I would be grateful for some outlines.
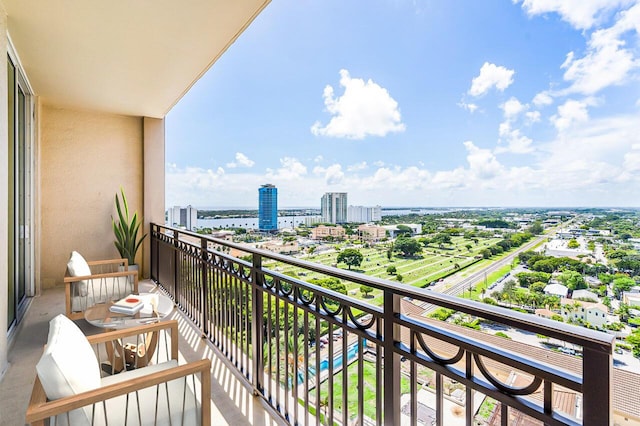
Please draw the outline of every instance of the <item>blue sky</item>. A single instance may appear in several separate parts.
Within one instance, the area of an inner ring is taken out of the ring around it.
[[[318,207],[323,192],[347,191],[350,205],[400,206],[640,206],[640,0],[349,0],[274,0],[168,115],[166,121],[166,206],[190,204],[200,208],[257,207],[258,186],[268,182],[278,186],[280,207]]]

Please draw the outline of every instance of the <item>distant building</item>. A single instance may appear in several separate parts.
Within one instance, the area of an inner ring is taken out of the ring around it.
[[[381,212],[381,206],[368,207],[362,206],[348,206],[347,215],[347,222],[364,223],[369,223],[373,222],[380,221],[382,217]]]
[[[572,293],[571,298],[574,299],[587,299],[595,301],[600,301],[599,296],[595,293],[585,289],[580,289],[578,290],[574,290]]]
[[[636,308],[640,307],[640,293],[634,292],[623,292],[622,301],[624,303],[628,305]]]
[[[258,189],[259,195],[258,227],[260,231],[268,232],[277,231],[278,227],[277,188],[271,184],[265,184]]]
[[[565,320],[577,321],[581,320],[595,326],[600,327],[604,326],[607,322],[607,318],[608,308],[601,303],[593,303],[563,298],[561,301],[561,314]]]
[[[387,231],[388,231],[391,238],[394,238],[400,233],[398,227],[400,225],[386,225],[382,227]],[[420,224],[401,224],[411,229],[411,235],[413,236],[421,233],[422,231],[422,225]]]
[[[317,224],[322,222],[322,216],[316,215],[312,216],[308,216],[304,218],[304,225],[308,227],[313,226],[311,225]]]
[[[363,241],[369,241],[376,242],[386,237],[386,231],[385,227],[364,224],[358,227],[358,233]]]
[[[175,206],[168,209],[167,214],[167,225],[174,227],[183,227],[189,230],[193,230],[197,225],[197,210],[190,205],[184,208],[179,206]]]
[[[270,241],[260,245],[260,248],[271,251],[276,253],[285,254],[293,254],[299,252],[299,246],[297,241],[284,242],[282,241]]]
[[[342,193],[325,193],[321,199],[321,207],[322,221],[326,223],[347,223],[347,193],[340,192]]]
[[[567,297],[569,289],[565,286],[561,284],[557,283],[553,283],[546,286],[545,285],[544,292],[545,294],[550,295],[561,296],[559,297],[565,298]]]
[[[345,234],[345,229],[341,226],[331,226],[321,225],[311,230],[311,239],[318,240],[329,237],[337,238],[339,239],[344,238]]]

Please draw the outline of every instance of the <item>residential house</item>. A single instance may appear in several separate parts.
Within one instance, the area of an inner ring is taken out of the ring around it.
[[[557,283],[553,283],[546,286],[545,286],[544,290],[543,290],[545,294],[558,296],[564,298],[566,298],[568,294],[569,290],[567,287],[561,284]]]
[[[607,324],[607,318],[608,308],[601,303],[586,302],[567,298],[561,298],[561,314],[565,321],[572,321],[577,322],[579,321],[590,324],[597,327],[601,327]]]

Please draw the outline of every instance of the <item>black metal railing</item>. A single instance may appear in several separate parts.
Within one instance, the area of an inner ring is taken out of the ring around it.
[[[462,418],[465,424],[512,424],[516,418],[527,416],[544,425],[603,425],[612,423],[611,389],[613,336],[599,332],[376,278],[177,229],[153,224],[151,234],[151,278],[164,288],[184,312],[266,401],[291,424],[361,425],[446,424],[452,417]],[[541,335],[558,343],[574,345],[582,357],[570,356],[432,319],[415,312],[418,305],[444,307],[496,327],[508,327],[530,336]],[[339,282],[371,287],[378,297],[361,299],[326,287]],[[308,275],[325,278],[322,286],[280,272],[283,266],[294,267]]]

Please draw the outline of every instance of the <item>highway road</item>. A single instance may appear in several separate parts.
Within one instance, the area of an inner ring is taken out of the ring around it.
[[[430,287],[431,290],[445,294],[456,296],[460,295],[466,290],[484,281],[486,276],[506,265],[511,264],[514,258],[520,253],[531,249],[542,241],[546,240],[549,236],[547,233],[536,237],[534,239],[503,258],[473,273],[467,277],[461,278],[458,273],[448,277],[442,282]],[[434,310],[435,306],[426,303],[420,307],[428,311]]]

